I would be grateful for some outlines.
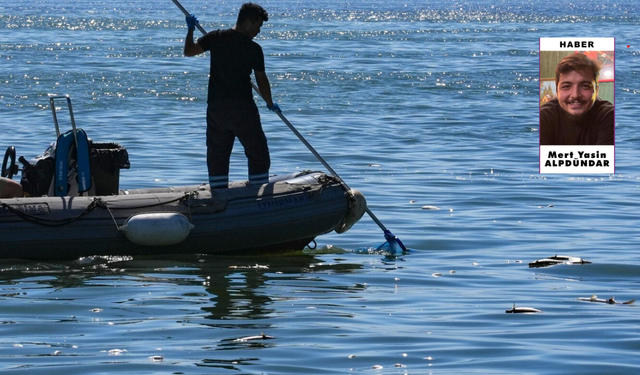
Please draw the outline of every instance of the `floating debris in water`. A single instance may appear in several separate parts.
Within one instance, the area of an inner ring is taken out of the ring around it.
[[[530,307],[516,307],[515,304],[514,304],[512,309],[506,310],[506,313],[542,313],[542,311],[538,309]]]
[[[436,206],[427,205],[420,207],[424,210],[440,210],[440,208]]]
[[[590,302],[604,303],[609,304],[633,304],[635,301],[635,299],[623,302],[619,302],[615,301],[615,297],[612,297],[608,299],[599,299],[598,300],[597,295],[593,295],[590,297],[582,297],[578,298],[578,300]]]
[[[125,349],[112,349],[108,351],[108,354],[112,356],[118,356],[123,354],[128,351]]]
[[[239,342],[242,342],[260,340],[275,339],[275,337],[267,335],[263,333],[260,334],[260,335],[244,337],[245,338],[239,338],[233,341]]]
[[[549,267],[560,264],[590,264],[591,262],[578,257],[566,256],[556,254],[551,257],[537,260],[528,264],[530,268],[534,268]]]

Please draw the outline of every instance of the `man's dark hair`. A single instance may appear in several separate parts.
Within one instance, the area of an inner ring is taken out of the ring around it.
[[[569,73],[573,71],[581,71],[591,73],[597,86],[598,83],[598,78],[601,67],[600,63],[592,59],[581,53],[574,53],[563,58],[556,67],[555,76],[556,88],[558,85],[560,75]]]
[[[268,21],[268,14],[266,10],[259,5],[254,3],[249,2],[242,5],[239,12],[237,20],[237,24],[241,25],[248,21],[255,22],[262,20],[263,21]]]

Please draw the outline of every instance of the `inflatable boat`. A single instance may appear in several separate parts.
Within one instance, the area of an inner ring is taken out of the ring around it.
[[[267,184],[251,185],[244,181],[230,183],[227,189],[210,189],[208,184],[161,188],[137,189],[121,189],[119,185],[119,171],[130,167],[126,149],[118,144],[93,142],[82,129],[76,129],[70,100],[68,96],[50,98],[58,138],[42,155],[30,160],[20,156],[21,168],[15,161],[15,149],[9,146],[4,157],[0,182],[0,258],[65,259],[96,255],[145,255],[199,253],[211,254],[302,249],[320,235],[333,231],[343,233],[360,219],[366,210],[366,202],[361,192],[346,189],[337,178],[321,172],[306,171],[284,176],[273,176]],[[73,129],[65,133],[59,132],[54,99],[66,98]],[[11,178],[22,171],[20,183]]]

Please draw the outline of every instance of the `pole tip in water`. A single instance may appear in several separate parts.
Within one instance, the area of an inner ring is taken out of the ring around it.
[[[384,233],[386,242],[379,246],[377,250],[382,250],[386,251],[395,255],[400,254],[407,251],[406,247],[404,245],[401,240],[394,235],[388,230],[385,230]]]

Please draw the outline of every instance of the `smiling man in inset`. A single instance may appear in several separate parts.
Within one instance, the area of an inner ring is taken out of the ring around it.
[[[540,145],[614,145],[614,105],[608,101],[598,98],[598,77],[601,67],[597,61],[590,59],[582,53],[577,53],[564,57],[558,64],[555,71],[555,77],[557,97],[544,104],[540,109]]]

